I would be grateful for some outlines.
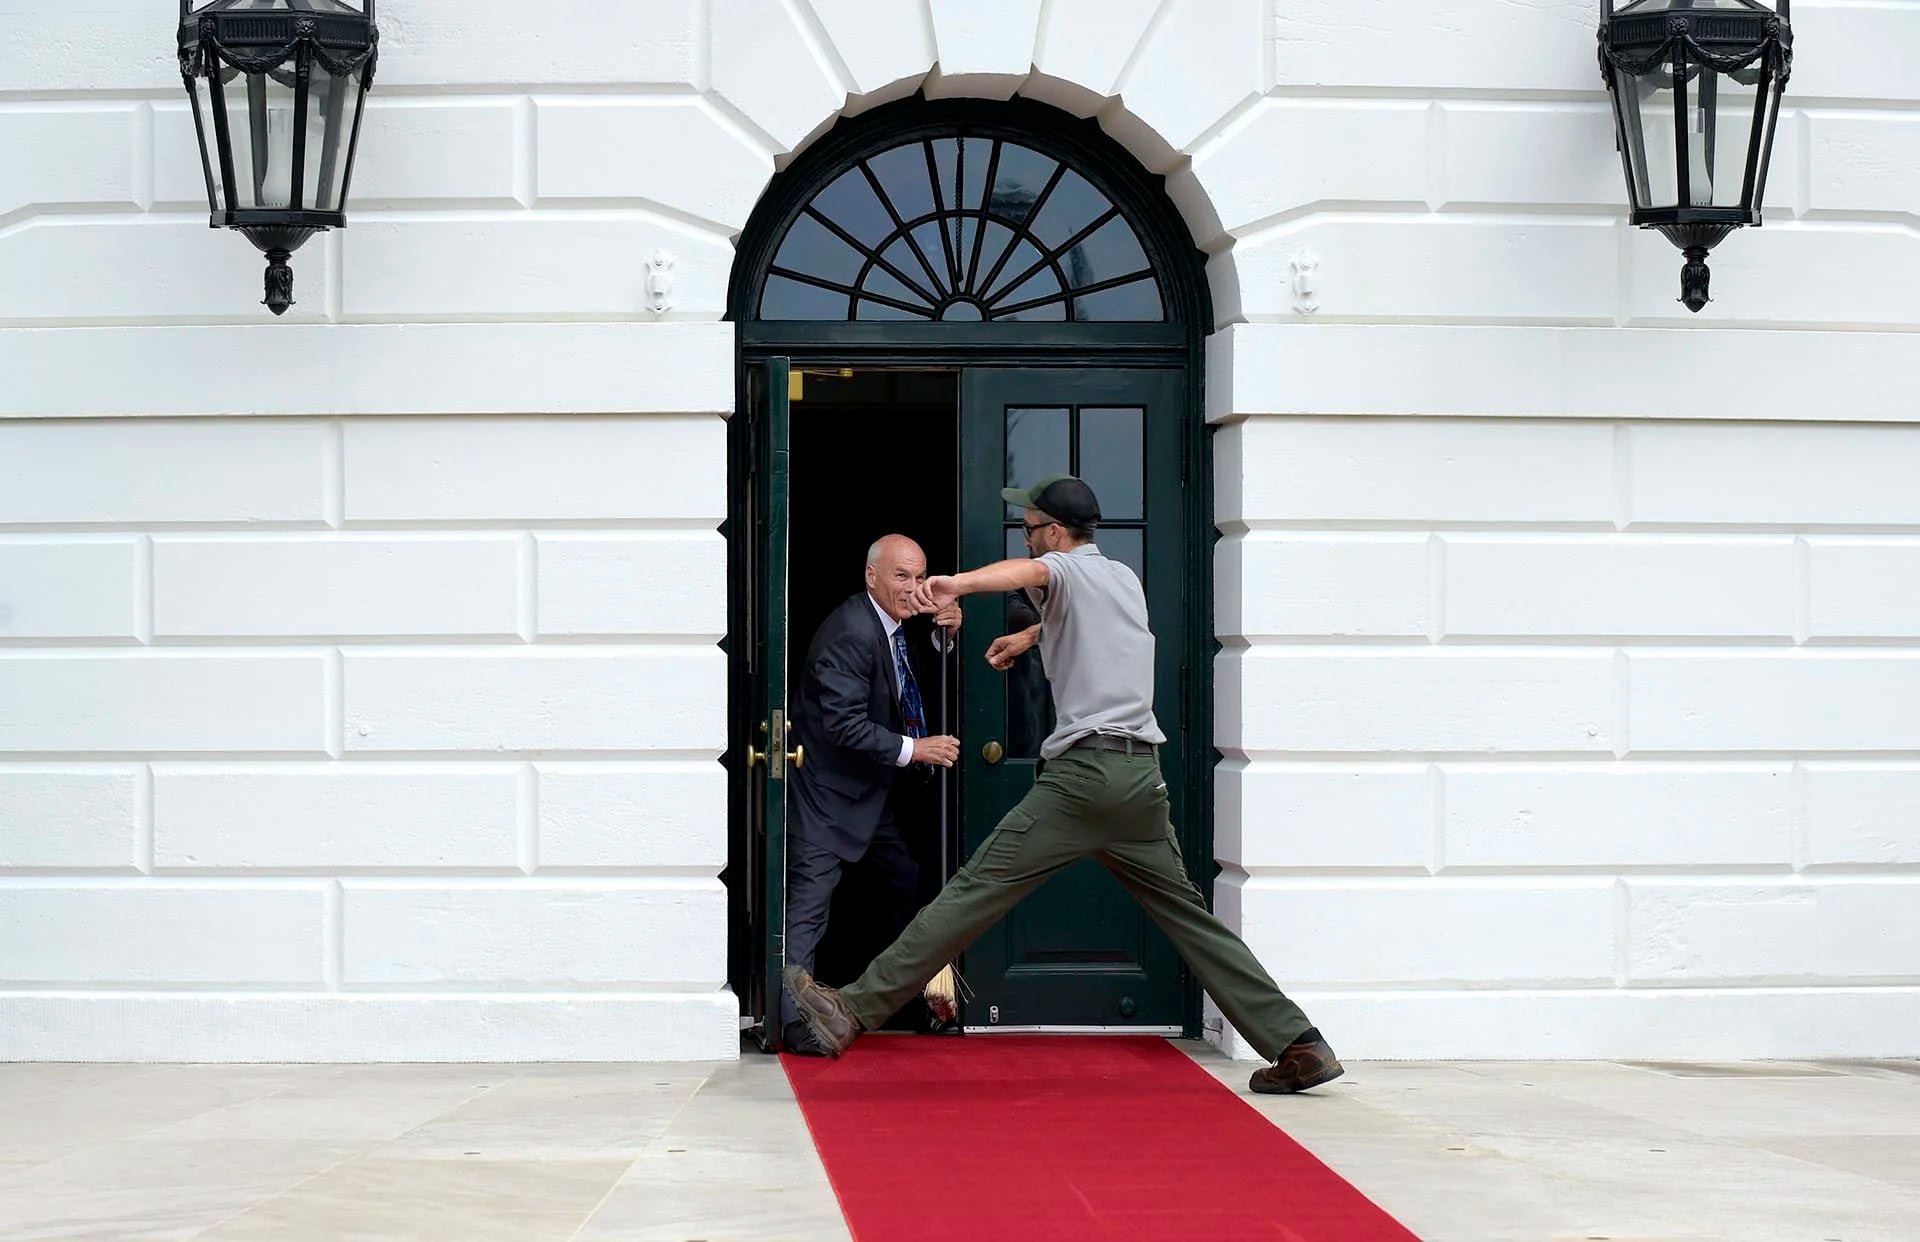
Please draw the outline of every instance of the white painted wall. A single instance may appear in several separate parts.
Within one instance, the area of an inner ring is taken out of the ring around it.
[[[732,329],[720,321],[735,237],[777,165],[843,113],[909,94],[1035,97],[1098,119],[1167,184],[1207,253],[1219,326],[1208,353],[1219,494],[1219,904],[1350,1056],[1911,1055],[1920,1050],[1920,592],[1920,441],[1908,392],[1919,360],[1920,10],[1864,0],[1803,0],[1767,219],[1715,252],[1713,306],[1695,318],[1676,305],[1678,254],[1625,224],[1586,0],[1408,5],[1396,0],[671,0],[641,5],[414,0],[382,6],[383,58],[347,228],[295,256],[297,307],[280,322],[257,307],[260,259],[238,236],[210,231],[167,18],[141,0],[0,7],[0,577],[0,1057],[218,1059],[730,1056],[736,1004],[724,990],[724,781],[723,417],[732,404]],[[667,310],[650,309],[652,263],[671,258]]]

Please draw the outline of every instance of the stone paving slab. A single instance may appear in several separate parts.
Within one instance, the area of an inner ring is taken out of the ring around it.
[[[849,1234],[779,1063],[749,1052],[737,1061],[695,1064],[264,1066],[0,1065],[0,1239],[210,1239],[226,1242],[492,1241],[556,1242],[845,1242]],[[1250,1064],[1229,1061],[1205,1044],[1182,1044],[1198,1063],[1431,1242],[1541,1242],[1552,1239],[1903,1242],[1920,1237],[1920,1061],[1804,1063],[1365,1063],[1310,1097],[1246,1096]]]

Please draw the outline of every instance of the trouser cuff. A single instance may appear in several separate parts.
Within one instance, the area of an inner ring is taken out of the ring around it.
[[[882,1025],[891,1014],[882,1014],[876,1017],[871,1014],[872,1001],[855,990],[856,984],[840,990],[841,1000],[858,1021],[864,1030],[871,1031]]]

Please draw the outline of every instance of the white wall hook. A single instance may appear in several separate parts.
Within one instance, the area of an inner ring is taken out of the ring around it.
[[[1315,294],[1318,259],[1311,251],[1301,251],[1293,255],[1290,262],[1294,310],[1303,315],[1313,314],[1319,308]]]
[[[670,253],[662,250],[655,253],[648,265],[647,285],[650,309],[657,314],[666,313],[672,306],[672,268],[675,260]]]

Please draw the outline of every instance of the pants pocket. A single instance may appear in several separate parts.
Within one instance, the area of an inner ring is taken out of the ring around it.
[[[1013,872],[1016,861],[1025,848],[1028,831],[1036,824],[1035,816],[1016,806],[1000,822],[983,842],[968,863],[968,869],[983,879],[1004,879]]]

